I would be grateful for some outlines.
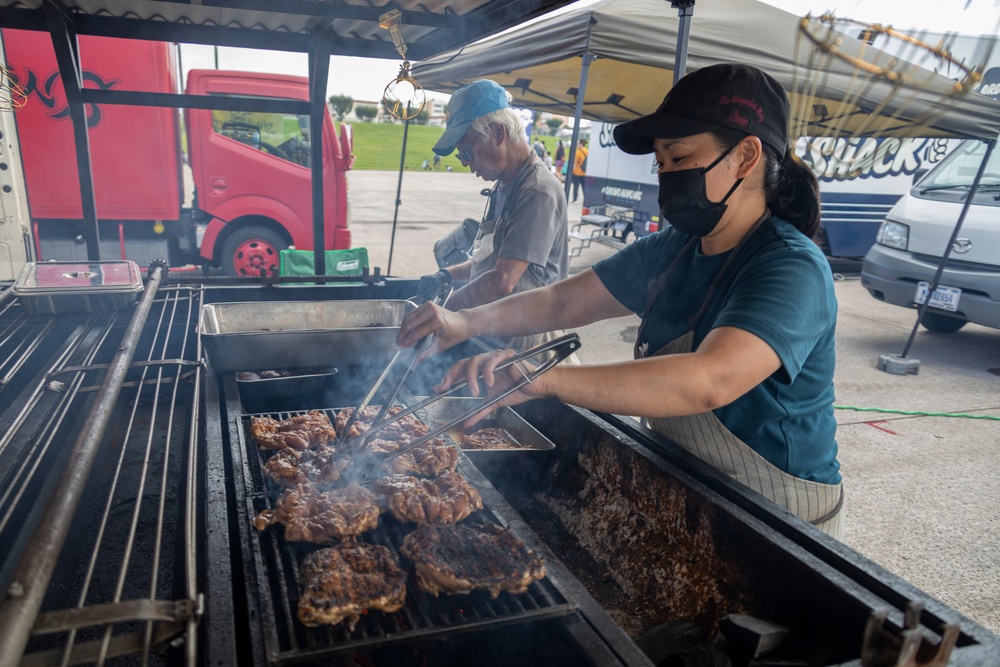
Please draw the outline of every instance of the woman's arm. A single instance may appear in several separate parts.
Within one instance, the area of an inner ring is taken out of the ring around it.
[[[520,336],[585,325],[600,320],[627,315],[631,312],[615,299],[592,270],[588,269],[579,274],[551,285],[518,293],[481,306],[452,313],[431,304],[424,304],[404,319],[396,340],[397,347],[408,347],[430,333],[437,334],[425,357],[435,354],[469,338],[479,335],[506,336]]]
[[[613,364],[590,366],[557,366],[497,405],[514,405],[536,397],[549,396],[573,405],[601,412],[653,418],[698,414],[729,404],[772,375],[781,365],[778,356],[768,344],[755,335],[734,327],[720,327],[710,332],[696,352],[655,357]],[[437,389],[444,390],[460,379],[469,379],[471,391],[476,391],[475,379],[481,371],[492,395],[521,378],[520,372],[512,368],[494,375],[493,370],[499,362],[509,357],[510,353],[491,353],[460,361],[451,368]]]

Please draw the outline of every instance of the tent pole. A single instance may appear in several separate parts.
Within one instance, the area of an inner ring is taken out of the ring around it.
[[[328,80],[331,46],[329,38],[319,34],[308,53],[309,69],[310,123],[310,162],[314,271],[315,276],[326,275],[327,271],[325,253],[325,215],[323,165],[324,125],[327,101],[325,94]]]
[[[671,0],[671,6],[677,9],[679,18],[677,42],[675,53],[673,84],[675,85],[686,72],[687,58],[689,45],[691,22],[694,12],[695,0]]]
[[[404,120],[404,126],[401,153],[394,213],[387,266],[386,271],[386,275],[391,275],[391,266],[393,254],[399,207],[401,203],[401,188],[404,168],[407,143],[408,136],[409,118]],[[407,115],[409,115],[410,106],[407,102]]]
[[[582,54],[582,65],[576,101],[573,130],[570,149],[567,158],[566,178],[564,182],[564,190],[567,202],[569,201],[571,185],[574,178],[573,172],[579,137],[580,125],[590,64],[597,58],[587,50]]]
[[[986,148],[984,156],[964,203],[956,224],[928,289],[928,295],[923,304],[918,305],[918,313],[916,321],[901,355],[901,359],[906,359],[916,334],[919,325],[928,307],[932,295],[937,288],[945,266],[960,232],[972,201],[978,189],[982,177],[996,144],[996,139],[986,141]]]

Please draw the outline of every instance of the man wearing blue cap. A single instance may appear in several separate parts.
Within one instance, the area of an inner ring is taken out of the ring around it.
[[[558,180],[538,157],[527,141],[522,119],[510,106],[510,95],[494,81],[482,79],[468,84],[456,91],[449,103],[446,130],[432,150],[443,157],[457,150],[457,158],[479,177],[496,183],[495,196],[482,223],[469,260],[443,269],[421,280],[421,292],[429,291],[441,283],[468,280],[467,284],[453,294],[448,305],[449,309],[456,310],[482,305],[511,294],[550,284],[567,277],[568,260],[566,199]],[[525,350],[543,337],[528,337],[510,341],[514,347]]]

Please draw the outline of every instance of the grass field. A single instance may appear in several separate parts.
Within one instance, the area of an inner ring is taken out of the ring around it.
[[[403,133],[403,124],[361,122],[352,124],[354,135],[354,153],[357,157],[353,169],[366,170],[399,170]],[[444,128],[439,126],[427,126],[411,124],[408,133],[405,166],[406,170],[419,170],[424,159],[433,164],[433,153],[431,148],[444,132]],[[451,166],[457,172],[465,169],[453,154],[442,159],[440,170],[445,171],[447,166]]]

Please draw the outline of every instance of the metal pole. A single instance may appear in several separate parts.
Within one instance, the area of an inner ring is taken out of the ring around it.
[[[941,258],[929,287],[927,297],[923,304],[919,305],[916,321],[902,352],[901,358],[905,359],[909,352],[920,323],[942,276],[945,266],[960,232],[970,206],[979,186],[981,180],[996,144],[996,139],[986,141],[986,150],[984,156],[965,200],[957,222]]]
[[[52,0],[44,0],[44,10],[67,100],[67,105],[73,126],[84,228],[89,260],[100,260],[99,232],[85,104],[82,93],[82,71],[76,34],[65,14],[66,9]]]
[[[691,23],[691,18],[693,17],[695,0],[672,0],[671,6],[677,9],[679,18],[677,42],[676,42],[673,84],[677,83],[679,79],[683,77],[686,72],[686,66],[688,53]]]
[[[16,665],[20,663],[47,590],[51,577],[88,480],[89,474],[108,426],[136,348],[166,269],[162,266],[151,267],[147,284],[96,396],[96,401],[76,442],[68,463],[56,486],[57,490],[48,501],[43,516],[36,526],[11,578],[0,607],[0,665]]]
[[[404,126],[399,171],[397,183],[397,188],[394,213],[392,227],[389,253],[386,272],[387,275],[391,275],[391,267],[393,254],[399,207],[401,203],[401,188],[404,169],[406,151],[408,136],[409,118],[404,120]],[[407,102],[406,115],[409,116],[410,110],[410,106]]]
[[[564,189],[567,201],[569,201],[571,185],[574,178],[573,171],[578,143],[581,119],[590,64],[597,58],[589,52],[589,33],[588,35],[588,49],[582,54],[582,64],[575,109],[574,124],[570,148],[567,158],[568,159]]]
[[[325,248],[325,224],[323,162],[324,126],[326,107],[325,95],[330,63],[330,42],[321,34],[314,42],[309,54],[309,83],[311,110],[310,115],[310,142],[313,230],[314,275],[326,275]]]

